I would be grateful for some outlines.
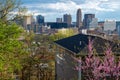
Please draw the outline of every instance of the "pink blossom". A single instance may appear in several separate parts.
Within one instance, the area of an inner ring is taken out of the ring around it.
[[[89,38],[88,50],[89,50],[88,56],[85,57],[85,61],[84,61],[77,59],[77,62],[83,64],[82,66],[75,66],[76,70],[80,70],[82,69],[84,74],[85,74],[87,75],[85,79],[90,80],[98,80],[100,77],[102,80],[106,80],[106,76],[108,76],[112,79],[117,80],[119,80],[120,74],[120,58],[117,63],[115,60],[117,59],[115,59],[115,55],[113,55],[110,47],[106,49],[108,50],[105,51],[105,55],[102,59],[98,56],[93,55],[93,49],[92,44],[93,46],[93,40],[92,42]]]

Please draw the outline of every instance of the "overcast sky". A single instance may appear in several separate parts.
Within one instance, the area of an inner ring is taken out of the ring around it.
[[[82,15],[84,16],[85,13],[94,13],[98,19],[100,21],[108,19],[113,20],[120,20],[120,0],[22,0],[23,5],[27,7],[29,11],[29,13],[33,13],[35,15],[41,14],[41,15],[45,16],[45,21],[51,22],[49,21],[55,21],[56,19],[56,17],[62,17],[64,16],[62,15],[67,13],[72,15],[72,20],[73,22],[76,21],[76,12],[78,8],[81,8],[82,10]]]

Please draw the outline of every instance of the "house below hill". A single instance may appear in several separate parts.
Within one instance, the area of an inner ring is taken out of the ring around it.
[[[81,57],[81,59],[88,54],[88,50],[87,46],[88,46],[89,39],[93,40],[93,46],[94,50],[98,55],[103,56],[104,54],[105,48],[106,50],[106,45],[109,44],[111,46],[112,50],[115,54],[119,55],[118,52],[120,52],[120,47],[119,49],[120,45],[118,43],[107,40],[103,38],[97,36],[87,35],[82,34],[78,34],[70,37],[55,41],[56,47],[56,55],[55,53],[56,57],[55,59],[56,73],[56,80],[81,80],[81,71],[78,71],[74,70],[76,64],[79,65],[81,64],[77,64],[77,60],[76,62],[74,58],[78,57],[78,55],[80,59]]]

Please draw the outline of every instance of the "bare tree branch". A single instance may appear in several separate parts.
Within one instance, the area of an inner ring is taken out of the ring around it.
[[[20,17],[24,15],[21,15],[21,13],[26,11],[25,8],[26,7],[21,7],[20,4],[21,6],[21,1],[19,0],[0,0],[0,19],[4,21],[8,21],[6,22],[10,21],[14,21],[20,18],[22,18]]]

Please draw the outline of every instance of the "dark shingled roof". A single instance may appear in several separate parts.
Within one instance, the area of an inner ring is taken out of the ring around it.
[[[104,47],[106,47],[106,43],[108,42],[111,46],[113,51],[116,51],[113,49],[117,47],[117,44],[116,44],[112,42],[107,40],[100,37],[90,35],[78,34],[70,37],[55,41],[56,44],[62,46],[60,47],[64,47],[66,49],[71,51],[76,54],[81,53],[79,52],[86,48],[88,44],[89,38],[92,40],[94,40],[93,46],[96,50],[97,53],[103,53],[105,49]]]

